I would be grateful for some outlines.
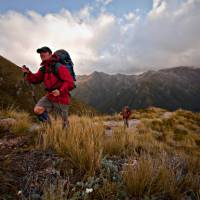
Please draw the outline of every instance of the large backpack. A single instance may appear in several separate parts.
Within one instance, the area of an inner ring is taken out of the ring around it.
[[[64,65],[68,68],[69,71],[72,76],[74,81],[76,81],[76,77],[73,67],[74,65],[69,54],[66,50],[60,49],[61,50],[57,50],[57,51],[53,53],[55,54],[60,58],[59,61],[60,62],[57,64],[56,65],[57,67],[55,68],[59,67],[59,63]]]
[[[53,68],[53,72],[55,76],[56,74],[56,76],[59,80],[60,78],[58,74],[58,69],[61,65],[65,65],[67,69],[68,69],[70,73],[73,78],[74,81],[76,81],[76,76],[74,70],[74,65],[69,54],[66,50],[62,49],[58,50],[53,53],[56,54],[59,58],[57,62],[55,64]],[[45,72],[45,68],[43,67],[42,66],[41,70],[44,74]],[[76,88],[76,86],[74,83],[74,88],[72,90],[75,88]]]

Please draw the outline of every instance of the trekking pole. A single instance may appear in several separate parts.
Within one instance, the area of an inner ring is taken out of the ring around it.
[[[33,100],[36,105],[37,101],[34,90],[33,85],[29,82],[25,80],[25,74],[26,76],[25,72],[23,76],[24,80],[24,81],[26,84],[30,89]],[[22,67],[27,68],[24,64]]]
[[[37,101],[34,90],[33,85],[30,83],[27,84],[29,85],[31,92],[31,94],[35,104],[37,103]]]

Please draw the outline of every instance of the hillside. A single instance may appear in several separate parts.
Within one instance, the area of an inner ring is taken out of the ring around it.
[[[177,67],[173,68],[165,69],[157,71],[149,71],[139,75],[125,75],[121,74],[111,75],[101,72],[95,72],[89,75],[84,75],[78,76],[77,86],[78,85],[75,96],[88,104],[93,106],[100,111],[107,113],[119,112],[124,105],[129,105],[132,109],[143,108],[154,106],[174,110],[181,108],[194,111],[200,111],[200,68],[188,67]]]
[[[13,63],[5,58],[1,56],[0,57],[0,96],[1,94],[0,102],[0,106],[3,106],[4,108],[9,107],[11,106],[16,107],[20,110],[24,110],[27,111],[32,112],[35,103],[34,102],[31,93],[31,86],[25,82],[23,78],[23,74],[17,65]],[[88,114],[96,113],[96,110],[90,106],[84,103],[73,98],[72,103],[70,107],[70,112],[79,114],[84,112]],[[33,89],[35,93],[37,101],[45,92],[42,84],[39,85],[33,86]]]
[[[52,126],[47,125],[41,126],[34,124],[30,115],[24,112],[17,112],[14,110],[0,110],[0,199],[12,200],[17,199],[44,200],[64,200],[68,199],[75,200],[117,200],[199,200],[200,192],[199,188],[200,182],[200,115],[189,111],[179,110],[172,112],[158,108],[150,108],[146,109],[134,110],[131,117],[129,128],[124,128],[120,114],[93,117],[72,115],[69,117],[70,127],[66,130],[62,129],[60,120],[54,120]]]

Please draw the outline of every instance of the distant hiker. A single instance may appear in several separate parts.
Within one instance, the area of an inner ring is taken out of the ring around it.
[[[45,89],[48,93],[40,99],[36,104],[34,108],[34,112],[38,117],[40,121],[46,122],[50,122],[49,115],[48,117],[48,112],[53,111],[61,116],[63,120],[63,128],[66,128],[68,125],[68,107],[70,103],[70,96],[69,91],[73,89],[75,85],[74,84],[75,77],[73,77],[70,70],[65,66],[66,61],[64,61],[64,65],[61,61],[61,56],[59,56],[55,51],[54,55],[49,47],[44,47],[37,49],[37,53],[39,53],[42,61],[40,65],[41,65],[40,69],[36,73],[32,73],[27,67],[23,66],[22,69],[26,76],[26,80],[32,84],[36,84],[44,82]],[[69,56],[69,54],[64,50],[58,50],[65,55]],[[72,67],[73,72],[73,64],[71,60]],[[67,58],[68,59],[71,57]]]
[[[122,111],[122,112],[119,113],[122,115],[124,121],[124,125],[125,127],[129,127],[129,125],[128,121],[131,115],[131,111],[128,106],[125,106]]]

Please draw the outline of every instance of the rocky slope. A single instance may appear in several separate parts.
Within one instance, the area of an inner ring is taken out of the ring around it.
[[[109,75],[102,72],[95,72],[89,75],[78,76],[77,88],[75,96],[92,106],[103,112],[111,113],[120,111],[124,105],[129,105],[132,109],[141,108],[145,108],[151,106],[155,106],[173,110],[180,108],[196,111],[200,111],[200,68],[188,67],[177,67],[155,71],[149,71],[139,75],[122,75],[124,74]]]

